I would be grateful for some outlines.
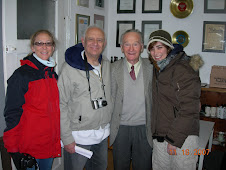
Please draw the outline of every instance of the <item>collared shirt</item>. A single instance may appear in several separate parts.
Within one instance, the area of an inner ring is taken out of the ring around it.
[[[141,62],[142,62],[140,58],[139,58],[138,62],[134,65],[134,68],[136,79],[139,72],[141,66]],[[132,64],[127,61],[127,65],[129,73],[131,70]]]

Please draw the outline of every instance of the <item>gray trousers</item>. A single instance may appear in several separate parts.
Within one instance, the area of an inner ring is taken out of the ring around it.
[[[117,170],[129,170],[131,161],[132,161],[132,166],[133,170],[151,170],[152,166],[152,149],[147,140],[146,133],[146,129],[145,125],[133,126],[128,126],[120,125],[119,130],[115,140],[113,144],[113,155],[114,169]]]
[[[108,145],[107,138],[101,142],[101,143],[93,145],[77,145],[85,149],[87,149],[93,151],[93,154],[91,158],[89,159],[79,154],[75,153],[72,154],[67,152],[68,151],[64,150],[64,170],[83,170],[84,166],[86,169],[87,170],[105,170],[107,169],[108,153]]]

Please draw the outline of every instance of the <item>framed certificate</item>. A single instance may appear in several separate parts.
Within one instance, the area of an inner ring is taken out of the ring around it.
[[[162,21],[142,21],[142,33],[144,41],[144,46],[146,49],[146,46],[148,43],[149,38],[150,34],[154,31],[162,28]]]
[[[226,22],[207,21],[204,21],[203,26],[203,36],[202,51],[205,52],[210,52],[225,53],[225,47],[226,35],[225,37]]]
[[[135,29],[135,21],[117,21],[117,27],[116,42],[116,47],[120,47],[120,42],[121,44],[120,39],[122,34],[127,30],[131,29]]]
[[[226,0],[204,0],[204,13],[226,13]]]
[[[80,6],[87,7],[88,9],[89,5],[89,0],[77,0],[77,5]]]
[[[104,16],[99,15],[95,14],[94,15],[94,24],[99,27],[103,29],[104,31]]]
[[[76,31],[76,41],[74,42],[79,43],[81,43],[81,39],[84,34],[84,33],[86,29],[90,24],[90,16],[83,15],[79,14],[76,14],[76,27],[75,25]]]
[[[162,0],[142,0],[142,13],[161,13],[162,11]]]
[[[135,8],[136,0],[117,0],[117,13],[135,13]]]

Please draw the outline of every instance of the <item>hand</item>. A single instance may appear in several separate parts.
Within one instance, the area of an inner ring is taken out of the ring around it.
[[[177,155],[176,151],[177,147],[172,145],[169,143],[168,142],[167,149],[167,153],[170,155]]]
[[[64,148],[65,150],[70,153],[75,153],[75,146],[76,146],[75,142],[72,143],[64,146]]]

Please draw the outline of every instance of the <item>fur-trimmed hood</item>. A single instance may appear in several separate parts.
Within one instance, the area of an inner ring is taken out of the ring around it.
[[[199,54],[194,54],[196,55],[192,55],[190,58],[190,60],[189,65],[196,71],[198,71],[200,67],[201,68],[204,64],[204,62]]]
[[[174,49],[170,52],[166,58],[160,61],[156,62],[156,65],[154,62],[155,67],[158,67],[157,70],[163,71],[166,66],[170,64],[172,60],[184,60],[188,61],[190,66],[197,72],[199,69],[204,63],[204,62],[199,54],[191,55],[193,56],[188,56],[183,50],[183,46],[178,44],[174,44]]]

